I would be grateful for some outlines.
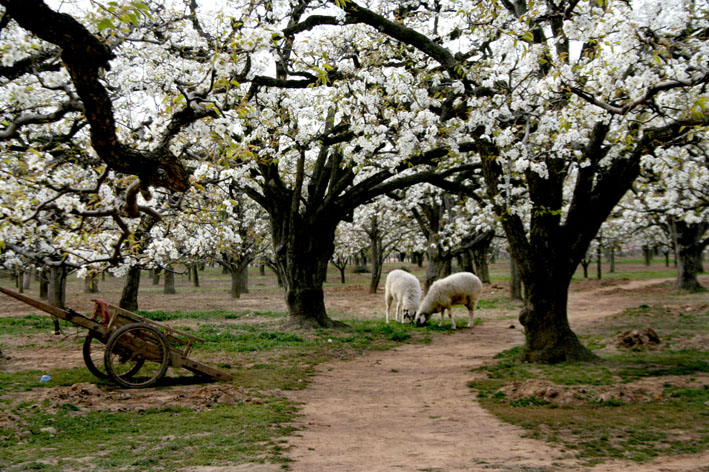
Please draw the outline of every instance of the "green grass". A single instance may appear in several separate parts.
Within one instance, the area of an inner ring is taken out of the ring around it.
[[[529,436],[557,443],[563,448],[572,451],[590,464],[612,459],[622,459],[644,462],[661,455],[688,454],[709,450],[709,386],[691,379],[709,372],[709,345],[699,349],[672,349],[674,345],[699,333],[709,333],[709,312],[699,304],[700,310],[679,312],[660,306],[641,306],[609,318],[581,335],[582,341],[593,348],[600,349],[610,344],[616,335],[628,329],[649,326],[656,330],[666,347],[660,350],[633,350],[601,355],[602,361],[595,362],[542,365],[519,362],[519,347],[501,353],[494,364],[478,369],[479,379],[470,382],[482,405],[503,420],[527,428]],[[557,405],[545,399],[532,396],[510,400],[499,389],[514,382],[541,378],[566,388],[581,387],[588,392],[570,404]],[[636,402],[615,398],[599,400],[592,393],[596,387],[624,385],[643,379],[655,378],[661,392],[657,398],[645,398]],[[665,376],[687,376],[688,384],[681,386],[662,382]]]
[[[423,329],[396,323],[387,325],[381,321],[347,321],[349,327],[337,329],[282,331],[278,322],[285,314],[243,312],[235,313],[219,310],[208,312],[153,312],[145,315],[184,330],[188,329],[205,340],[196,344],[194,351],[200,359],[232,374],[232,384],[244,389],[260,402],[218,406],[202,411],[171,407],[138,412],[80,412],[77,406],[66,403],[54,414],[44,411],[39,400],[46,389],[89,381],[104,388],[113,388],[109,381],[96,380],[85,368],[0,372],[0,395],[32,391],[31,399],[17,405],[7,400],[0,402],[0,408],[20,417],[24,423],[25,436],[0,426],[0,469],[4,472],[31,470],[83,470],[88,462],[95,470],[164,471],[180,470],[190,466],[214,466],[252,462],[284,462],[282,438],[291,432],[290,424],[297,413],[295,405],[269,391],[303,389],[319,363],[334,359],[350,358],[368,350],[390,349],[404,342],[428,343],[438,328]],[[47,332],[44,317],[15,317],[13,323],[0,319],[16,335]],[[39,379],[44,373],[53,377],[49,383],[40,383]],[[81,349],[76,339],[68,349]],[[170,385],[171,378],[166,378],[162,389]]]
[[[0,335],[5,336],[26,336],[32,334],[45,334],[53,332],[53,322],[51,317],[47,315],[27,315],[16,317],[0,318]]]
[[[94,412],[77,416],[70,404],[56,414],[44,414],[26,406],[18,408],[13,412],[28,420],[30,434],[25,442],[6,440],[0,448],[0,464],[4,464],[3,471],[10,472],[16,470],[85,470],[86,461],[92,465],[92,470],[179,470],[189,466],[206,465],[219,465],[263,461],[267,458],[274,459],[274,450],[278,450],[278,438],[293,430],[285,424],[292,419],[295,412],[294,406],[279,398],[268,398],[260,404],[247,403],[231,406],[218,406],[199,412],[184,408],[168,407],[133,413]]]

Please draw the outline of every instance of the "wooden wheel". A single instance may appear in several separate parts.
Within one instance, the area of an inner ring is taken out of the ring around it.
[[[106,344],[91,334],[88,334],[85,339],[83,346],[83,357],[88,370],[99,379],[107,379],[111,378],[107,372],[105,366],[105,356]],[[143,366],[142,362],[135,364],[134,369],[123,374],[122,377],[131,377]]]
[[[146,323],[133,323],[121,327],[110,336],[106,345],[104,356],[104,364],[108,375],[118,384],[127,388],[142,388],[152,386],[164,376],[170,363],[170,351],[168,342],[164,333],[158,329]]]

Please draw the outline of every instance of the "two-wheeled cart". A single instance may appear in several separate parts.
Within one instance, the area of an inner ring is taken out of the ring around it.
[[[100,379],[109,379],[126,388],[142,388],[155,385],[165,374],[169,367],[184,368],[198,374],[221,380],[233,380],[231,375],[194,360],[187,358],[195,341],[204,342],[201,338],[175,329],[116,306],[99,299],[95,300],[95,309],[91,318],[80,314],[71,309],[61,309],[2,287],[0,292],[73,324],[89,330],[83,344],[83,357],[88,370]]]

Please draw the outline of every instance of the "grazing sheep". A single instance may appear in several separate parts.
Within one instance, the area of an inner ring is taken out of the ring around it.
[[[396,302],[395,320],[399,321],[403,324],[405,318],[413,319],[421,299],[421,289],[420,284],[417,278],[406,271],[397,269],[390,272],[387,277],[385,288],[386,312],[386,323],[389,324],[389,313],[392,302]]]
[[[441,311],[440,327],[443,323],[446,308],[452,323],[452,328],[457,329],[451,310],[451,306],[461,304],[468,308],[469,314],[469,320],[468,327],[472,329],[474,312],[482,291],[482,284],[478,277],[468,272],[460,272],[434,282],[418,308],[415,319],[416,325],[421,326],[425,325],[429,317],[436,312]]]

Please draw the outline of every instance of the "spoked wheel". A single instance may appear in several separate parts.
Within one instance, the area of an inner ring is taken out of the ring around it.
[[[83,357],[88,370],[99,379],[107,379],[111,378],[105,367],[105,356],[106,344],[91,334],[87,334],[83,346]],[[121,377],[129,378],[135,374],[142,366],[143,362],[137,362],[132,370],[124,373]]]
[[[106,344],[104,356],[104,363],[107,374],[118,384],[127,388],[140,388],[152,386],[164,376],[169,366],[170,358],[169,344],[164,333],[151,325],[143,323],[133,323],[121,327],[112,334]]]

